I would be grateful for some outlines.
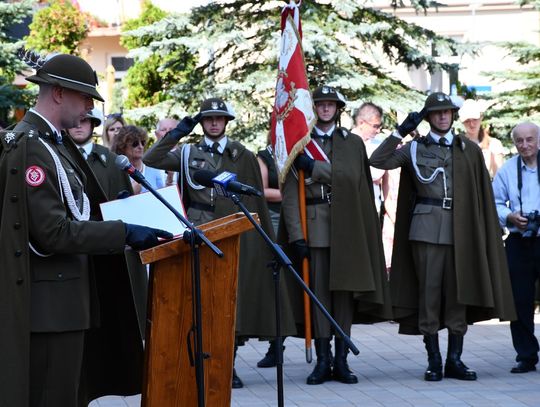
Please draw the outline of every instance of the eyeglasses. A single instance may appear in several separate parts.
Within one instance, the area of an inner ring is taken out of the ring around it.
[[[133,142],[131,146],[134,148],[137,148],[140,144],[143,147],[145,147],[146,144],[146,140],[137,140]]]
[[[374,129],[378,130],[378,129],[382,128],[383,125],[381,121],[381,123],[371,123],[365,120],[362,121],[366,123],[369,125]]]

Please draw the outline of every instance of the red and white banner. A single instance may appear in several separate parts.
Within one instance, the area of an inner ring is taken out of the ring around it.
[[[280,183],[284,182],[286,174],[296,157],[310,141],[310,133],[316,121],[312,98],[307,79],[301,40],[302,36],[299,6],[295,1],[291,0],[288,6],[283,7],[281,18],[281,30],[282,30],[274,107],[272,115],[271,131],[272,141],[276,163],[279,174]]]

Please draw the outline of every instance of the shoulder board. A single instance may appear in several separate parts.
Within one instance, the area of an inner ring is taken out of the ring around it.
[[[9,148],[13,145],[17,144],[19,140],[25,133],[21,131],[14,131],[11,130],[7,131],[0,131],[0,139],[2,144],[5,149]]]

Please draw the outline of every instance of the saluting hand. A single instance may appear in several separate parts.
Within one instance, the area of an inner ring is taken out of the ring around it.
[[[194,128],[199,122],[201,118],[201,114],[199,113],[193,117],[187,116],[182,119],[179,123],[176,128],[173,129],[167,134],[173,137],[178,141],[183,137],[191,133]]]

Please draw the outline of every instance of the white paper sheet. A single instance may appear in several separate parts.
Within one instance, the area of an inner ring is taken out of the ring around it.
[[[146,192],[123,199],[119,199],[100,204],[100,209],[104,220],[121,220],[126,223],[136,224],[151,227],[168,231],[172,233],[176,236],[182,235],[186,228],[167,207],[150,192]],[[173,185],[159,189],[158,192],[181,214],[186,217],[177,186]]]

